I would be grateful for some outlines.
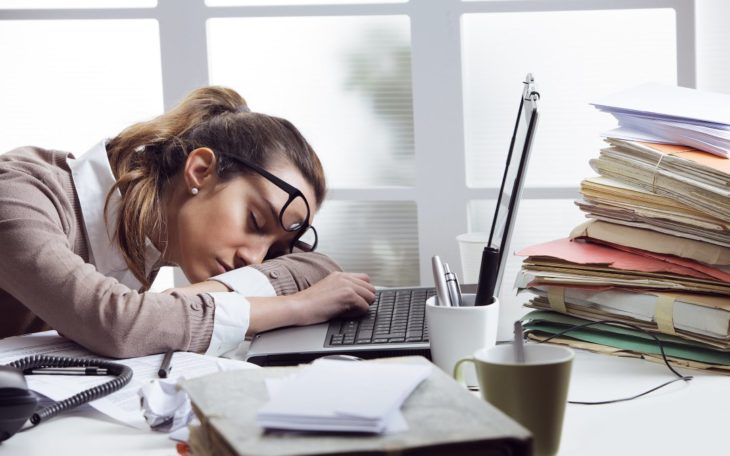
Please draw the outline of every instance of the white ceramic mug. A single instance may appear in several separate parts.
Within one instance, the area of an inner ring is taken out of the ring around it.
[[[429,298],[426,303],[426,315],[429,334],[431,356],[433,363],[451,376],[455,365],[459,359],[469,356],[480,348],[491,347],[495,345],[499,318],[499,301],[496,297],[491,304],[483,306],[473,306],[475,294],[462,294],[463,306],[457,307],[435,306],[435,297]],[[464,372],[465,376],[465,381],[468,386],[478,386],[478,381],[474,369],[469,369]]]

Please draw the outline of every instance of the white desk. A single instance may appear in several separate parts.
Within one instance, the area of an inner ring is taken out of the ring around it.
[[[698,371],[682,370],[689,375],[696,375],[690,383],[678,382],[646,397],[623,403],[589,406],[568,404],[564,425],[560,456],[645,455],[675,455],[730,454],[730,443],[727,439],[727,412],[730,408],[730,376],[704,375]],[[0,454],[19,454],[32,456],[101,454],[118,455],[136,453],[148,455],[176,455],[174,443],[163,434],[139,431],[113,422],[93,411],[81,410],[60,416],[35,428],[19,434],[0,445]],[[653,387],[672,378],[666,366],[641,360],[620,358],[578,351],[575,361],[569,398],[577,400],[600,400],[629,396]]]
[[[123,455],[138,454],[148,456],[177,455],[174,442],[170,440],[166,434],[138,430],[115,422],[87,406],[78,410],[67,412],[36,427],[17,434],[0,445],[0,455],[46,456],[85,455]]]
[[[559,456],[646,455],[691,455],[730,454],[730,442],[727,438],[728,426],[727,412],[730,408],[730,376],[710,375],[694,370],[681,369],[679,373],[696,376],[689,383],[677,382],[647,396],[627,402],[603,405],[568,405]],[[644,391],[674,378],[665,365],[641,360],[600,355],[579,351],[574,362],[569,399],[576,400],[602,400],[630,396]]]

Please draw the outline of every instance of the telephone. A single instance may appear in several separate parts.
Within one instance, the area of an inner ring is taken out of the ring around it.
[[[11,438],[29,419],[34,426],[64,411],[115,392],[125,386],[132,379],[133,371],[128,366],[103,360],[36,355],[21,359],[0,367],[0,442]],[[34,374],[114,376],[112,380],[79,393],[69,398],[38,409],[38,399],[33,391],[28,389],[25,376]]]

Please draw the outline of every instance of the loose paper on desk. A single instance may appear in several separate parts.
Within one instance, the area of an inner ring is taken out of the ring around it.
[[[384,364],[320,359],[288,380],[258,412],[256,418],[257,424],[265,428],[299,430],[383,433],[390,423],[397,423],[400,419],[400,408],[403,402],[420,383],[427,378],[431,370],[431,365]]]
[[[133,427],[147,430],[149,428],[140,409],[140,402],[137,392],[147,382],[157,379],[157,373],[163,354],[122,360],[107,360],[125,364],[134,370],[134,377],[122,390],[89,403],[92,407],[116,420]],[[88,358],[107,359],[95,355],[77,344],[58,335],[55,330],[27,335],[7,338],[0,341],[0,366],[24,357],[39,354]],[[31,375],[26,377],[29,388],[56,401],[65,399],[86,389],[108,381],[109,377],[83,376]],[[234,364],[243,368],[256,368],[248,363],[228,359],[209,357],[193,353],[179,352],[174,355],[171,379],[182,377],[191,378],[224,370],[223,366]]]

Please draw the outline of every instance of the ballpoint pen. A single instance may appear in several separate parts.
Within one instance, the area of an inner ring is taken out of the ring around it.
[[[449,296],[445,279],[445,272],[441,261],[438,255],[434,255],[432,258],[432,264],[436,293],[436,305],[443,306],[451,306],[452,304]]]
[[[443,264],[445,272],[445,277],[447,288],[452,306],[462,306],[461,292],[459,287],[458,280],[455,273],[451,272],[447,262]]]
[[[172,368],[171,363],[171,359],[173,354],[173,350],[168,350],[165,354],[162,361],[161,365],[158,371],[158,376],[161,378],[167,378]]]

